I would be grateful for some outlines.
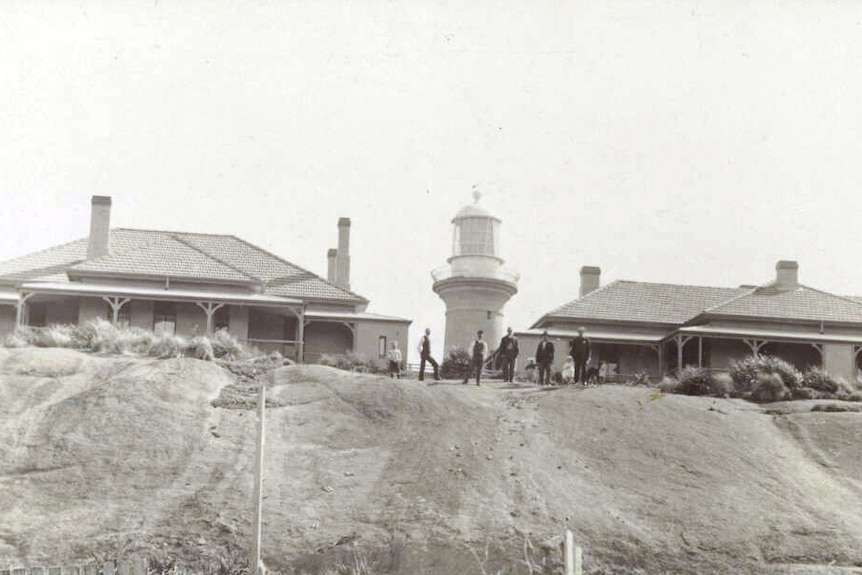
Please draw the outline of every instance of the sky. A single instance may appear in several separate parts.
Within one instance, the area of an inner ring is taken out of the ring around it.
[[[337,218],[351,217],[351,288],[372,301],[367,311],[411,318],[411,351],[424,327],[431,327],[435,355],[441,356],[446,307],[433,292],[430,273],[451,255],[452,218],[478,187],[483,204],[502,220],[502,256],[521,276],[519,291],[505,307],[506,323],[524,330],[545,313],[577,297],[581,265],[600,266],[602,283],[625,280],[733,287],[770,282],[777,260],[795,260],[804,285],[844,295],[862,295],[862,224],[862,2],[849,1],[510,1],[358,0],[336,1],[0,1],[0,230],[0,261],[88,235],[91,195],[112,196],[112,226],[236,235],[326,277],[326,250],[337,245]]]

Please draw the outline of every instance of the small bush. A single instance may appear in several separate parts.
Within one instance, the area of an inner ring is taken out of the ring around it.
[[[680,384],[678,380],[674,378],[669,376],[664,376],[658,386],[659,390],[665,393],[677,393]]]
[[[367,358],[364,355],[353,352],[349,352],[345,354],[329,354],[325,353],[321,354],[318,360],[319,364],[347,371],[358,371],[368,373],[376,373],[380,370],[374,361]]]
[[[34,337],[33,344],[39,347],[50,347],[67,348],[75,346],[75,338],[73,334],[76,326],[56,324],[33,332]]]
[[[460,379],[470,376],[472,359],[470,354],[466,348],[456,347],[452,347],[444,359],[440,369],[440,375],[445,379]]]
[[[188,346],[187,342],[183,337],[167,334],[159,334],[154,336],[146,351],[146,355],[152,356],[161,359],[176,358],[183,357]]]
[[[634,373],[632,379],[629,383],[636,386],[649,386],[651,382],[650,381],[650,375],[648,370],[641,370]]]
[[[243,355],[243,347],[236,338],[231,335],[226,329],[219,329],[211,338],[212,350],[215,357],[219,358],[223,358],[231,360]]]
[[[807,369],[803,374],[802,379],[802,386],[814,390],[824,392],[828,394],[833,394],[837,392],[841,386],[838,381],[828,372],[820,367],[812,366]]]
[[[757,382],[751,396],[753,400],[761,402],[770,402],[781,401],[790,397],[790,391],[784,383],[780,374],[776,373],[758,373]]]
[[[19,328],[5,337],[3,342],[3,346],[9,348],[17,348],[26,347],[32,345],[30,332],[29,328]]]
[[[730,367],[730,373],[737,393],[743,397],[754,392],[761,384],[760,375],[765,374],[769,375],[774,374],[778,376],[785,388],[792,390],[803,386],[803,374],[791,364],[779,358],[765,355],[745,357],[745,359],[732,361]]]
[[[699,396],[710,395],[712,391],[712,381],[709,372],[701,368],[691,366],[687,366],[680,371],[678,378],[678,382],[677,393],[688,395]]]
[[[205,337],[198,336],[192,338],[189,342],[184,355],[202,360],[211,361],[215,358],[213,346],[209,339]]]
[[[710,395],[723,398],[735,396],[735,390],[732,378],[728,373],[716,373],[711,375],[710,387],[711,391]]]

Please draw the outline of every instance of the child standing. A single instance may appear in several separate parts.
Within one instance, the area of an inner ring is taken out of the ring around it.
[[[389,373],[391,378],[401,378],[401,371],[402,355],[400,350],[398,349],[397,342],[393,341],[391,344],[391,348],[388,352],[387,356],[389,361]]]

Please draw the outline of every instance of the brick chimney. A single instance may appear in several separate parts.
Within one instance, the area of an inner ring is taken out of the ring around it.
[[[589,293],[596,290],[600,287],[600,277],[601,271],[599,267],[591,266],[582,266],[580,273],[580,288],[579,297],[583,297]]]
[[[337,249],[331,247],[327,252],[327,281],[332,283],[336,283],[336,265]]]
[[[349,218],[343,217],[338,219],[338,245],[336,257],[335,284],[345,289],[350,290],[350,267],[349,244],[350,227],[351,223]]]
[[[776,279],[774,284],[777,289],[782,290],[792,290],[798,287],[798,265],[796,261],[779,260],[776,264]]]
[[[87,259],[92,259],[101,257],[109,254],[110,250],[109,240],[110,232],[110,216],[112,200],[110,196],[92,196],[91,203],[91,222],[87,253]]]

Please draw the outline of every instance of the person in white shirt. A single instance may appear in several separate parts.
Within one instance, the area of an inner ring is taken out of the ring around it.
[[[391,348],[388,352],[387,356],[389,361],[389,374],[391,378],[401,378],[401,372],[402,356],[401,352],[398,348],[397,342],[393,341],[391,344]]]
[[[472,342],[469,351],[471,358],[471,366],[469,371],[462,384],[467,384],[471,373],[475,371],[476,385],[480,386],[481,373],[488,354],[488,349],[487,344],[482,338],[483,334],[483,330],[478,330],[476,337]]]

